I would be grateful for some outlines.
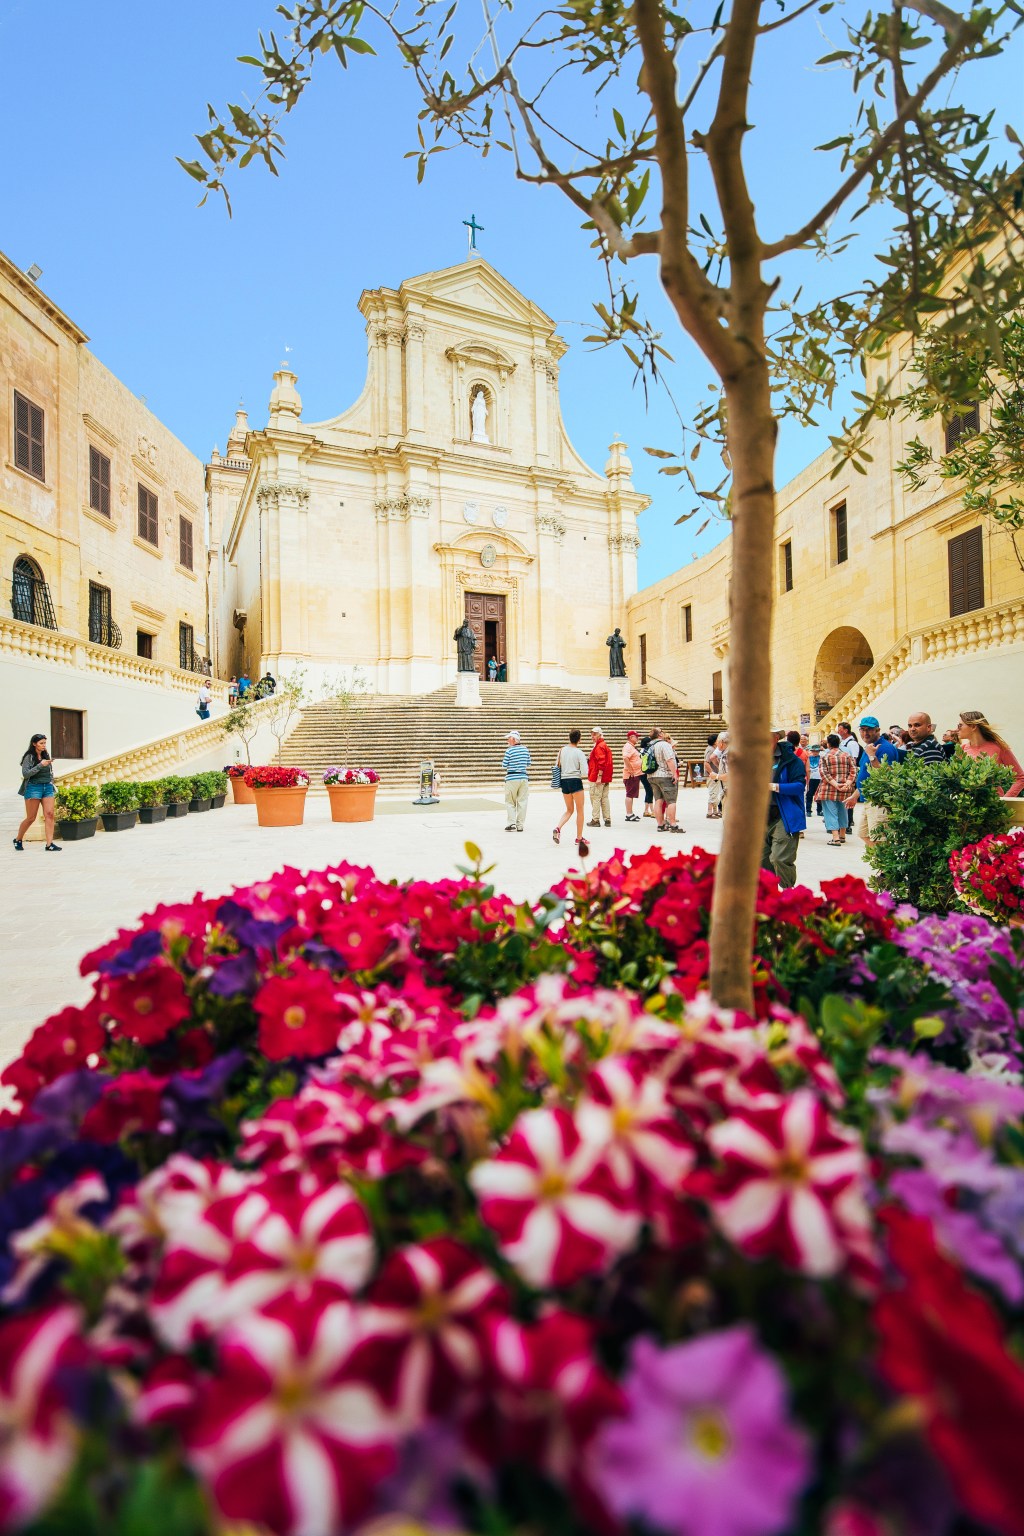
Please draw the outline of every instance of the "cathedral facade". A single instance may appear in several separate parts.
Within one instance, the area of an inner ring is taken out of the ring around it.
[[[305,422],[295,373],[285,364],[276,371],[266,427],[252,428],[240,409],[223,458],[215,449],[207,469],[211,538],[210,597],[212,654],[218,675],[305,670],[312,681],[358,671],[375,693],[408,695],[430,691],[455,679],[454,631],[467,617],[477,636],[476,660],[483,676],[492,657],[508,681],[601,689],[607,677],[606,636],[624,617],[636,587],[637,516],[649,503],[633,489],[625,446],[615,440],[603,475],[586,465],[569,442],[559,405],[558,369],[566,348],[551,319],[476,253],[456,266],[361,294],[369,350],[366,383],[356,404],[329,421]]]

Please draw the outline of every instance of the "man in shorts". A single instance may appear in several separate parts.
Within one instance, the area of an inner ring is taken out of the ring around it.
[[[683,829],[677,824],[678,763],[671,739],[655,727],[651,733],[651,744],[653,748],[656,764],[655,770],[648,776],[654,795],[654,806],[658,832],[680,833]]]

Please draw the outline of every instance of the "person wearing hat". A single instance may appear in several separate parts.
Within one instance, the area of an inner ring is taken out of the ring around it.
[[[528,773],[531,763],[530,751],[522,744],[520,731],[513,729],[506,734],[507,747],[504,754],[502,767],[505,773],[505,797],[506,831],[523,832],[529,794]]]
[[[625,822],[640,822],[640,816],[634,814],[634,802],[640,793],[641,758],[638,744],[639,736],[637,731],[631,729],[627,733],[622,750],[623,777],[626,805]]]
[[[871,715],[866,715],[859,721],[859,732],[863,749],[857,769],[854,792],[845,802],[856,834],[869,846],[874,840],[873,835],[887,817],[883,807],[866,804],[863,798],[863,787],[869,773],[885,763],[899,763],[899,750],[882,734],[879,720]]]
[[[788,739],[784,728],[772,728],[774,753],[767,821],[761,866],[774,872],[784,889],[796,884],[796,861],[800,836],[806,826],[804,807],[806,772],[804,762],[797,757],[793,745]]]
[[[960,714],[957,732],[960,746],[966,755],[975,758],[983,755],[993,757],[1000,763],[1009,767],[1014,774],[1014,780],[1006,790],[999,792],[1011,797],[1024,796],[1024,769],[1005,740],[990,725],[983,712],[976,710],[964,710]]]
[[[593,744],[588,759],[588,774],[591,814],[590,827],[600,826],[602,814],[605,826],[611,826],[610,801],[610,784],[614,774],[614,764],[611,748],[605,740],[601,728],[594,726],[591,732]]]

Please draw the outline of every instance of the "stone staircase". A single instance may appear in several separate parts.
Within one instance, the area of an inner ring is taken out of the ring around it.
[[[518,729],[532,756],[532,782],[546,785],[557,752],[572,727],[581,729],[583,750],[589,750],[591,726],[598,724],[613,747],[617,778],[621,775],[621,745],[629,728],[643,733],[654,723],[673,736],[680,759],[703,759],[707,735],[723,725],[699,709],[683,709],[645,688],[633,690],[633,710],[606,709],[602,696],[552,687],[481,683],[481,708],[456,708],[454,684],[423,697],[377,697],[345,709],[330,703],[310,705],[285,743],[281,761],[320,773],[330,765],[371,766],[381,773],[383,788],[416,788],[421,760],[433,758],[444,788],[494,788],[502,781],[501,764],[507,730]]]

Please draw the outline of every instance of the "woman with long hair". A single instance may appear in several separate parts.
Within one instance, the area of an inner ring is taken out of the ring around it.
[[[45,851],[63,851],[54,840],[54,805],[55,789],[53,780],[52,765],[45,734],[37,733],[32,735],[29,746],[21,760],[22,781],[19,792],[24,797],[26,814],[13,841],[15,850],[23,851],[23,839],[29,828],[35,822],[41,802],[43,811],[46,840]]]
[[[562,828],[576,813],[576,843],[580,857],[586,857],[590,853],[589,845],[583,835],[584,811],[584,783],[588,770],[587,758],[579,747],[581,733],[577,728],[569,732],[568,743],[560,749],[556,763],[560,771],[560,785],[566,810],[552,832],[553,840],[558,845]]]
[[[967,756],[976,758],[983,755],[993,757],[1000,763],[1011,768],[1014,774],[1014,780],[1005,792],[1006,796],[1019,797],[1024,793],[1024,769],[1007,743],[989,723],[983,712],[975,710],[961,711],[957,732],[960,746]]]

